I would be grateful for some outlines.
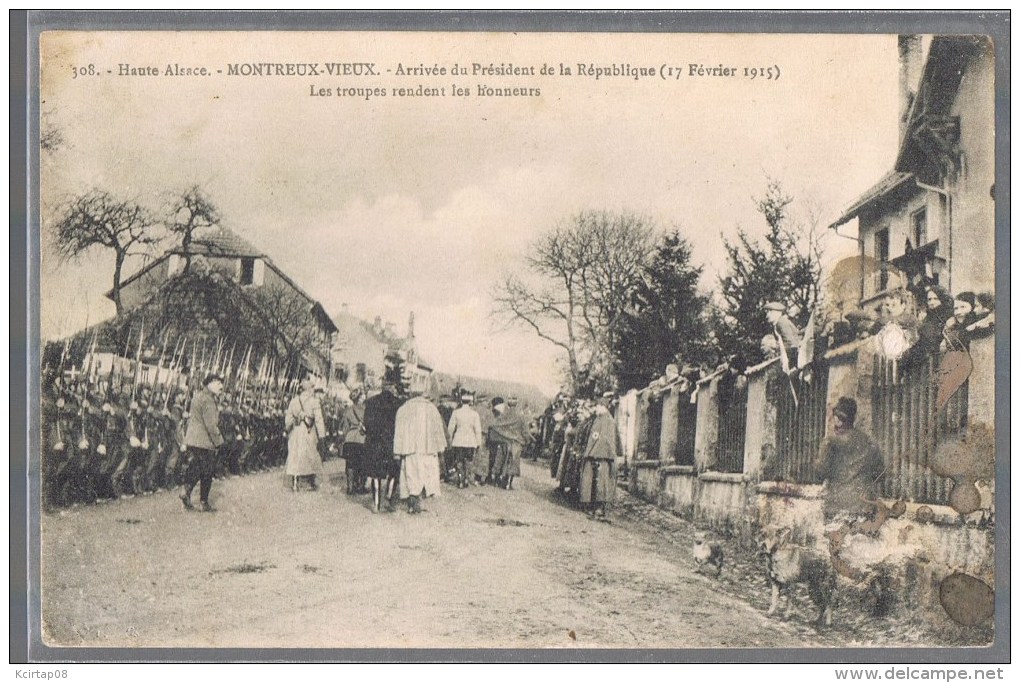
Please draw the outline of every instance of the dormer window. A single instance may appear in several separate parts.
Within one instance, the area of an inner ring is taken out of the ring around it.
[[[255,258],[251,257],[245,257],[240,259],[240,272],[239,283],[242,285],[250,285],[254,284],[255,272]]]

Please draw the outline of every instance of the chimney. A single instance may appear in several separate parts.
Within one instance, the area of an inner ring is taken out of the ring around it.
[[[920,35],[899,35],[898,40],[899,80],[899,137],[901,141],[906,133],[907,118],[913,102],[916,97],[921,77],[922,63],[922,40]]]

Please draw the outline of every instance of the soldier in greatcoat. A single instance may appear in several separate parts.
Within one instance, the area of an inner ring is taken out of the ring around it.
[[[326,434],[324,418],[320,402],[315,393],[315,383],[313,377],[307,377],[301,382],[302,392],[291,400],[286,413],[287,453],[286,474],[292,478],[292,491],[298,491],[300,479],[308,477],[309,487],[313,491],[319,489],[315,478],[322,473],[322,461],[319,449],[319,442]]]

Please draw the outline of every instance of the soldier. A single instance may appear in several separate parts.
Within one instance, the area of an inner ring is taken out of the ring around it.
[[[170,424],[167,428],[172,430],[170,445],[171,449],[166,461],[165,476],[167,488],[172,489],[182,484],[184,471],[186,463],[186,446],[185,442],[186,426],[188,415],[184,405],[179,400],[175,400],[170,412]]]
[[[143,447],[147,446],[147,458],[137,472],[137,479],[139,486],[136,492],[143,493],[151,493],[160,488],[162,478],[157,471],[162,471],[166,448],[163,442],[162,431],[162,421],[158,405],[158,394],[153,393],[143,402],[142,425],[142,437]]]
[[[581,403],[571,413],[565,434],[564,449],[558,470],[559,488],[560,492],[568,492],[573,500],[578,500],[579,492],[582,449],[586,442],[594,416],[589,405]]]
[[[481,422],[479,415],[472,407],[474,400],[474,394],[468,391],[463,391],[460,398],[462,405],[451,414],[448,424],[448,430],[451,441],[451,449],[455,463],[457,476],[456,482],[457,488],[467,488],[469,479],[469,469],[472,459],[476,457],[483,441]]]
[[[58,379],[51,386],[44,396],[42,408],[43,444],[41,467],[43,505],[48,509],[60,506],[64,473],[67,468],[69,454],[68,450],[69,446],[66,436],[68,429],[65,416],[66,408],[66,400],[63,382]]]
[[[343,439],[343,456],[345,460],[345,468],[346,490],[347,494],[364,493],[367,481],[365,462],[366,426],[365,428],[366,399],[364,391],[360,387],[350,393],[351,404],[347,406],[340,422],[340,429]]]
[[[224,439],[224,444],[220,450],[217,465],[217,476],[222,478],[228,475],[237,474],[237,460],[240,455],[238,442],[241,438],[238,433],[238,417],[231,403],[230,394],[225,394],[219,416],[219,427]]]
[[[292,478],[292,490],[296,493],[299,489],[299,482],[306,477],[309,481],[309,489],[313,491],[319,490],[315,479],[323,472],[321,457],[318,450],[319,442],[325,435],[325,427],[321,406],[314,390],[314,379],[309,376],[301,381],[302,392],[293,398],[289,404],[286,415],[287,447],[288,445],[286,474]]]
[[[245,402],[239,409],[239,418],[236,430],[235,440],[238,442],[238,450],[236,458],[236,466],[239,473],[244,474],[248,472],[247,465],[252,446],[252,414],[251,407],[249,402]]]
[[[270,420],[270,437],[267,450],[267,469],[274,469],[284,464],[287,456],[287,436],[285,411],[281,400],[275,400]]]
[[[258,411],[254,410],[250,418],[251,444],[244,459],[244,469],[248,472],[260,471],[265,467],[266,449],[269,436],[269,427],[271,420],[271,414],[267,408]]]
[[[143,408],[139,402],[132,400],[127,396],[127,407],[120,425],[122,429],[119,452],[120,458],[112,474],[112,485],[117,496],[124,496],[141,492],[141,483],[138,479],[138,472],[143,469],[148,460],[148,444],[146,440]]]
[[[56,423],[53,431],[52,452],[60,453],[64,456],[59,459],[55,480],[57,498],[56,502],[59,506],[64,507],[81,502],[84,497],[81,488],[83,483],[82,460],[76,436],[76,427],[79,423],[80,403],[72,391],[66,389],[56,401]]]
[[[99,496],[99,482],[101,458],[97,451],[105,425],[105,415],[101,409],[100,389],[94,394],[86,393],[83,397],[80,406],[76,450],[82,478],[79,496],[81,503],[94,503]]]
[[[517,399],[512,396],[508,402],[494,403],[495,421],[489,428],[489,441],[493,448],[494,457],[493,461],[492,476],[495,484],[508,490],[512,490],[513,478],[520,475],[520,461],[522,452],[529,439],[528,430],[523,418],[517,410]]]
[[[96,450],[99,462],[98,473],[98,498],[106,500],[112,500],[120,496],[114,477],[120,465],[128,456],[129,444],[127,434],[127,415],[121,404],[122,399],[112,390],[101,407],[104,419],[99,443]]]
[[[149,430],[151,435],[152,445],[150,457],[146,470],[146,482],[148,490],[152,491],[161,489],[167,486],[166,472],[167,468],[167,462],[176,448],[176,444],[173,435],[173,423],[170,411],[165,405],[168,397],[165,393],[161,402],[158,398],[154,404],[149,406]],[[157,407],[156,403],[161,403],[161,407]]]

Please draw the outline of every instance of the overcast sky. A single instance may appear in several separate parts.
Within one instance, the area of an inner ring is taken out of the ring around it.
[[[225,224],[253,243],[334,314],[344,304],[368,321],[380,314],[403,330],[413,309],[421,353],[439,370],[535,383],[549,393],[558,387],[554,348],[527,334],[493,330],[488,292],[502,271],[518,267],[520,255],[536,235],[583,209],[627,210],[682,229],[706,269],[705,287],[712,288],[724,263],[720,236],[733,237],[738,226],[760,235],[764,226],[752,203],[769,175],[781,181],[801,206],[812,205],[825,226],[893,165],[897,134],[896,36],[813,36],[578,34],[48,33],[43,38],[42,110],[45,122],[60,129],[65,144],[41,160],[44,233],[41,327],[44,339],[59,336],[112,315],[114,307],[101,296],[110,286],[113,259],[101,252],[73,266],[57,265],[46,253],[46,219],[62,200],[95,186],[157,207],[172,193],[197,183],[220,206]],[[228,65],[254,63],[374,62],[379,77],[228,76]],[[535,66],[536,76],[395,76],[397,66],[473,64]],[[417,87],[447,87],[447,97],[422,98],[309,96],[313,87]],[[576,64],[652,66],[656,74],[642,79],[578,76]],[[539,97],[478,98],[477,85],[540,88]],[[737,76],[689,76],[690,63],[736,68]],[[167,63],[207,67],[211,76],[163,76]],[[743,68],[779,66],[779,80],[745,79]],[[157,67],[161,76],[117,76],[120,64]],[[539,76],[541,64],[572,66],[572,76]],[[681,80],[660,79],[663,64],[682,67]],[[93,64],[100,75],[73,78],[72,68]],[[845,253],[854,243],[832,238],[832,253]],[[468,88],[471,97],[449,97],[452,83]]]

